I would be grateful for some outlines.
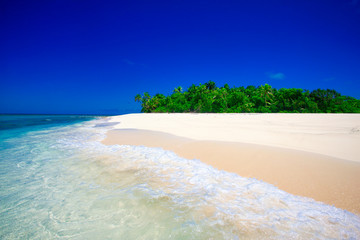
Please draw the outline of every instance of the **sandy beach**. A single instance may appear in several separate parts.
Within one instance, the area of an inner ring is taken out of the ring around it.
[[[236,173],[244,177],[251,177],[270,183],[287,192],[297,195],[308,197],[355,213],[360,214],[360,114],[354,114],[130,114],[111,117],[110,122],[117,123],[114,130],[108,132],[103,144],[142,145],[149,147],[158,147],[175,152],[179,156],[189,159],[198,159],[219,169]]]

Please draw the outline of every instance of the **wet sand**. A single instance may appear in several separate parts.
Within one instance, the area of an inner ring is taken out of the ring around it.
[[[318,125],[313,127],[311,132],[302,130],[293,122],[295,127],[284,129],[280,126],[285,124],[274,121],[274,116],[269,121],[275,122],[280,133],[276,133],[275,129],[270,129],[271,134],[266,136],[266,131],[260,122],[253,121],[253,125],[263,129],[264,135],[267,140],[277,134],[280,139],[278,142],[284,141],[285,132],[297,131],[297,137],[302,134],[304,139],[315,132],[321,137],[317,139],[311,136],[313,143],[317,144],[322,151],[332,144],[338,147],[329,152],[337,154],[320,154],[315,151],[302,151],[303,146],[299,146],[299,150],[284,146],[279,147],[272,144],[265,145],[263,139],[257,144],[246,142],[234,141],[234,137],[228,137],[229,141],[216,141],[206,136],[212,132],[216,135],[222,126],[208,128],[208,132],[203,132],[201,127],[196,130],[196,123],[192,122],[191,115],[189,121],[186,121],[187,115],[181,116],[180,120],[184,135],[188,134],[192,137],[183,137],[169,133],[168,128],[174,127],[173,119],[174,115],[148,114],[134,114],[110,118],[112,122],[120,122],[116,127],[117,129],[107,132],[107,138],[102,142],[106,144],[141,145],[149,147],[158,147],[175,152],[179,156],[189,159],[198,159],[218,169],[236,173],[244,177],[252,177],[270,183],[287,192],[297,195],[308,197],[355,213],[360,215],[360,162],[356,161],[358,149],[353,149],[357,144],[358,134],[350,131],[356,129],[357,117],[350,116],[350,120],[346,116],[335,116],[335,121],[345,117],[348,122],[332,122],[338,124],[338,128],[332,126],[327,141],[318,141],[324,139],[324,125],[329,131],[329,122],[325,122],[321,129],[320,120],[314,120]],[[136,116],[140,123],[148,118],[158,118],[163,116],[163,120],[152,122],[153,128],[164,128],[162,132],[149,130],[135,122],[128,122],[127,118],[132,119]],[[336,131],[343,144],[351,143],[352,155],[341,155],[343,150],[350,147],[339,145],[338,139],[332,137]],[[310,121],[302,123],[309,131]],[[263,115],[254,115],[249,118],[263,117],[267,117]],[[204,137],[204,139],[194,137],[194,133]],[[329,116],[320,116],[322,121],[324,117],[332,119],[330,114]],[[136,124],[135,129],[126,127]],[[247,135],[252,129],[247,129]],[[225,125],[224,132],[228,130]],[[234,129],[234,134],[239,130]],[[313,119],[317,116],[309,116]],[[182,129],[174,129],[180,132]],[[244,126],[239,123],[240,128]],[[254,131],[255,136],[258,130]]]

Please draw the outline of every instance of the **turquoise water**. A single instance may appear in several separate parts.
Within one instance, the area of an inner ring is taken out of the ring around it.
[[[1,129],[0,134],[0,239],[360,239],[360,218],[352,213],[305,198],[294,196],[282,191],[267,183],[217,170],[196,160],[186,160],[162,149],[130,146],[105,146],[100,142],[112,126],[105,117],[53,116],[0,116]]]

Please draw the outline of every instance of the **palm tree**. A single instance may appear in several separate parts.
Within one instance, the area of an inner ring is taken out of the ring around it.
[[[173,92],[176,93],[181,93],[183,89],[182,88],[180,85],[179,87],[175,88]]]
[[[142,98],[140,94],[137,94],[135,97],[135,102],[141,102],[142,100]]]
[[[142,110],[140,111],[145,112],[150,112],[150,104],[149,104],[151,100],[151,97],[148,92],[145,92],[143,96],[142,96],[139,94],[138,93],[135,97],[135,101],[137,101],[141,102]]]
[[[206,84],[205,82],[205,85],[208,90],[212,90],[216,89],[216,85],[215,82],[211,81],[210,79]]]
[[[260,86],[259,90],[260,90],[261,97],[265,98],[264,99],[264,103],[265,107],[267,107],[267,103],[268,103],[270,104],[271,103],[266,101],[267,97],[270,101],[273,95],[272,91],[272,87],[268,84],[263,85],[265,86]]]

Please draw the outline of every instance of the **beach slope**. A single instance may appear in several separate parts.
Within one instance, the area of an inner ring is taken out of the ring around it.
[[[253,177],[268,182],[292,194],[304,196],[360,214],[360,114],[130,114],[111,117],[110,121],[116,123],[114,130],[108,132],[103,144],[142,145],[149,147],[160,147],[166,150],[170,150],[182,157],[189,159],[198,159],[219,169],[236,173],[244,177]]]

